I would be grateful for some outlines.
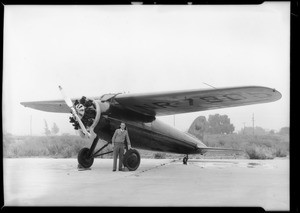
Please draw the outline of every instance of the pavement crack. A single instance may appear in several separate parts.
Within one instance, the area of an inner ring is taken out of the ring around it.
[[[170,164],[176,161],[177,160],[171,160],[170,162],[162,163],[156,166],[151,168],[145,169],[134,174],[129,175],[129,176],[133,176],[138,177],[143,173],[147,172],[151,170],[159,168]]]

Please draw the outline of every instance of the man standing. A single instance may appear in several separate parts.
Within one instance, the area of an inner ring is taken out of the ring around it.
[[[128,149],[132,148],[131,147],[129,136],[127,131],[125,128],[125,123],[121,123],[120,128],[121,129],[116,129],[114,134],[112,138],[113,152],[113,171],[116,171],[117,163],[117,159],[119,155],[119,171],[123,171],[122,169],[124,150],[125,142],[125,138],[127,141]]]

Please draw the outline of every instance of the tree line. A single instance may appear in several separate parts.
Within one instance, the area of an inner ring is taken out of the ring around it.
[[[205,134],[231,134],[234,132],[235,128],[233,124],[231,123],[230,118],[226,115],[215,114],[213,115],[209,115],[208,119],[207,120],[205,116],[200,116],[195,119],[191,125],[188,131],[188,133],[192,134],[200,138],[201,139],[203,139],[204,135]],[[261,127],[245,127],[237,133],[241,134],[245,134],[248,135],[253,134],[258,135],[271,134],[275,134],[274,130],[267,131]],[[283,135],[285,134],[289,134],[289,127],[282,127],[278,133],[279,134]]]
[[[44,120],[45,125],[44,130],[44,134],[47,136],[54,135],[58,134],[59,130],[59,129],[56,123],[53,123],[53,125],[50,131],[48,124],[46,120]]]
[[[234,132],[235,128],[233,124],[231,123],[230,118],[226,115],[215,114],[213,115],[209,115],[209,116],[207,120],[205,116],[200,116],[195,119],[191,125],[188,131],[188,133],[190,133],[194,135],[203,139],[204,134],[231,134]],[[274,130],[267,131],[261,127],[256,126],[255,128],[251,127],[245,127],[238,131],[239,134],[243,134],[248,135],[253,134],[258,135],[271,134],[275,134]],[[55,122],[52,126],[51,129],[50,129],[46,120],[44,120],[45,124],[44,131],[45,136],[56,135],[59,133],[59,128]],[[285,134],[289,134],[289,127],[283,127],[279,130],[278,134],[285,135]]]

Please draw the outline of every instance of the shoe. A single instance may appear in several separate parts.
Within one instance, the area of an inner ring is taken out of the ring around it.
[[[126,171],[123,169],[119,169],[119,171]]]
[[[114,172],[117,170],[112,170]]]

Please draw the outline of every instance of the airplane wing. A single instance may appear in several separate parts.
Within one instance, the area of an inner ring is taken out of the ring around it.
[[[158,93],[122,94],[116,95],[115,100],[124,107],[143,114],[155,116],[171,115],[176,114],[192,112],[209,110],[230,107],[242,106],[246,105],[272,102],[278,100],[282,97],[281,93],[273,89],[265,87],[255,86],[249,86],[245,87],[240,87],[222,88],[214,89],[192,90]]]
[[[66,104],[64,100],[52,100],[48,101],[41,101],[25,102],[21,102],[21,103],[23,106],[39,110],[48,112],[63,113],[70,113],[71,111],[67,104]],[[73,103],[75,102],[73,101],[72,101]]]
[[[247,87],[237,87],[213,89],[191,90],[177,91],[157,93],[118,94],[114,96],[114,100],[123,107],[147,115],[156,116],[169,115],[192,112],[209,110],[229,107],[233,107],[254,104],[272,102],[281,98],[281,93],[271,88],[255,86],[249,86]],[[24,106],[43,111],[61,113],[70,113],[70,109],[66,104],[64,100],[53,100],[51,101],[20,102]],[[76,99],[72,99],[73,103]]]

